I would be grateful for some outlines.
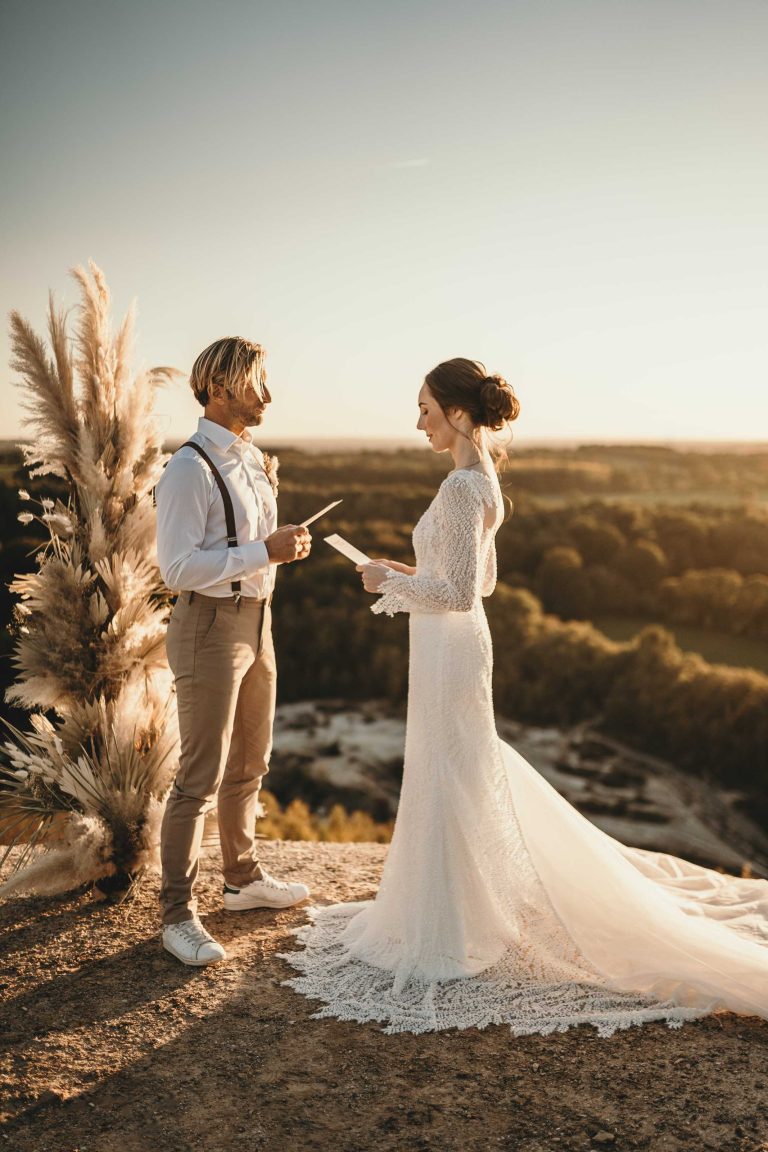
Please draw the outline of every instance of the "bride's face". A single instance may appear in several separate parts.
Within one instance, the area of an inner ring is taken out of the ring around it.
[[[433,451],[438,452],[449,450],[455,439],[456,433],[445,413],[432,394],[427,384],[424,382],[419,393],[418,402],[420,414],[416,429],[425,433]]]

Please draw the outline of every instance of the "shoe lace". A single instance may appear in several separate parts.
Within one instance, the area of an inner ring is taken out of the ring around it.
[[[268,874],[263,873],[261,881],[265,886],[281,891],[288,890],[288,885],[284,882],[276,880]]]
[[[175,926],[178,932],[188,941],[194,945],[198,945],[210,942],[213,942],[213,937],[207,932],[199,921],[194,920],[190,922]]]

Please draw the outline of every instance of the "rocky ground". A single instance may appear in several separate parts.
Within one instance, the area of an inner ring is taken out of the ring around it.
[[[10,900],[0,906],[2,1031],[0,1146],[19,1152],[248,1152],[408,1150],[571,1152],[605,1149],[665,1152],[768,1152],[768,1024],[758,1018],[718,1014],[673,1030],[655,1022],[601,1040],[590,1026],[546,1037],[515,1038],[506,1027],[422,1035],[386,1035],[376,1026],[312,1019],[314,1004],[281,984],[294,971],[276,954],[296,946],[289,930],[306,919],[301,907],[278,914],[262,911],[227,916],[221,909],[217,853],[204,857],[200,888],[202,916],[229,951],[229,961],[202,971],[183,967],[160,949],[156,921],[157,880],[149,879],[133,901],[119,906],[96,904],[87,893],[63,898]],[[318,903],[369,897],[375,889],[386,850],[383,846],[272,842],[264,845],[263,861],[276,875],[307,879]]]

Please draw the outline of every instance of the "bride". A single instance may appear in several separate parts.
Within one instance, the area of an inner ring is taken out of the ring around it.
[[[529,763],[496,735],[492,701],[492,647],[481,598],[492,593],[496,579],[494,536],[503,517],[503,501],[490,454],[488,431],[500,431],[518,415],[519,405],[509,384],[471,360],[455,359],[437,365],[419,391],[419,425],[435,452],[450,452],[454,465],[413,532],[416,567],[380,559],[361,568],[365,589],[380,594],[374,613],[410,613],[410,666],[404,772],[396,825],[375,900],[310,909],[311,922],[295,931],[302,948],[283,955],[301,974],[285,983],[324,1004],[316,1016],[386,1023],[388,1032],[415,1032],[507,1022],[516,1035],[561,1031],[580,1023],[592,1023],[603,1036],[644,1021],[665,1020],[671,1027],[719,1009],[768,1017],[768,881],[730,877],[670,855],[627,847],[595,827],[563,799]]]

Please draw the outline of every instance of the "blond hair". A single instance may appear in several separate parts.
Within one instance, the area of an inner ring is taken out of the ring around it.
[[[227,337],[219,340],[208,346],[195,360],[190,377],[190,385],[197,401],[205,408],[211,398],[211,386],[218,386],[232,397],[243,397],[250,385],[263,400],[265,350],[258,344],[241,337]]]

